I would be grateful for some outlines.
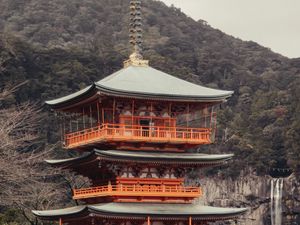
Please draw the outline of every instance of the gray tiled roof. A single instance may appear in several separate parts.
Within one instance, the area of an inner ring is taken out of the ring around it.
[[[127,151],[107,150],[101,150],[95,149],[94,151],[86,155],[74,158],[69,159],[47,160],[49,164],[60,166],[71,165],[75,162],[77,166],[81,162],[85,162],[89,160],[93,160],[97,157],[104,158],[108,160],[121,160],[119,161],[125,160],[139,162],[156,162],[164,164],[169,163],[195,164],[212,164],[217,163],[219,164],[232,158],[234,154],[213,154],[191,153],[176,153],[154,152]]]
[[[67,96],[49,101],[45,103],[52,105],[63,104],[67,102],[83,96],[91,91],[96,89],[103,93],[115,96],[127,96],[139,98],[160,99],[183,101],[223,101],[232,95],[233,91],[227,91],[214,89],[201,86],[178,78],[148,66],[130,66],[120,70],[105,78],[82,90]]]
[[[33,214],[41,218],[48,219],[55,219],[61,217],[70,217],[74,216],[78,217],[82,214],[85,215],[91,212],[96,214],[100,214],[108,215],[136,217],[153,216],[157,218],[173,217],[182,217],[191,216],[195,219],[209,219],[213,220],[217,218],[229,219],[244,213],[248,210],[245,208],[226,208],[206,206],[201,205],[197,204],[170,204],[148,203],[147,204],[141,203],[101,203],[101,204],[81,206],[74,207],[70,208],[53,210],[43,211],[33,211]]]

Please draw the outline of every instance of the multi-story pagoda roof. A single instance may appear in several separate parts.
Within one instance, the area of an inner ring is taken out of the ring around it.
[[[89,164],[89,165],[98,163],[98,161],[122,162],[130,162],[142,164],[144,163],[149,164],[169,164],[187,166],[213,166],[222,164],[232,158],[234,154],[214,154],[192,153],[176,153],[154,152],[123,151],[111,150],[101,150],[95,149],[95,150],[83,156],[67,159],[50,160],[46,160],[46,162],[54,166],[58,166],[64,168],[72,168],[81,166]]]
[[[79,206],[63,209],[44,211],[32,211],[36,216],[42,219],[53,220],[61,218],[65,221],[72,220],[73,217],[79,220],[87,217],[91,214],[96,217],[120,219],[130,219],[135,220],[144,219],[151,216],[152,221],[159,220],[184,220],[188,217],[192,217],[193,220],[204,221],[231,220],[236,218],[248,210],[245,208],[227,208],[204,206],[197,204],[158,204],[150,203],[146,204],[140,203],[102,203],[102,204]]]
[[[120,97],[126,97],[144,99],[174,101],[205,102],[221,102],[230,97],[234,93],[231,91],[226,91],[209,88],[186,81],[153,68],[147,65],[130,65],[97,82],[96,82],[84,89],[67,96],[46,102],[49,105],[54,108],[66,108],[85,101],[94,99],[99,95],[106,95]]]

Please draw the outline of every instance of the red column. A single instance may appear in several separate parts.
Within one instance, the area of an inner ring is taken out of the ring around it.
[[[190,215],[189,220],[189,225],[192,225],[192,217]]]

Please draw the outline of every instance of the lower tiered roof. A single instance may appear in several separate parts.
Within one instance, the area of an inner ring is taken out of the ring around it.
[[[152,152],[128,151],[106,150],[100,150],[96,149],[88,154],[79,157],[68,159],[50,160],[46,160],[46,162],[54,166],[57,166],[65,168],[70,167],[77,167],[84,164],[97,163],[98,160],[114,162],[128,162],[152,164],[174,164],[190,166],[198,165],[199,166],[210,166],[219,165],[229,160],[233,157],[233,154],[213,154],[191,153],[174,153]]]
[[[247,208],[226,208],[206,206],[195,204],[159,204],[127,203],[117,203],[105,203],[92,205],[78,206],[69,208],[44,211],[33,211],[33,214],[41,219],[48,220],[55,220],[62,219],[65,221],[71,220],[74,218],[78,219],[85,218],[89,216],[106,218],[117,219],[133,219],[140,220],[149,217],[153,220],[186,220],[189,216],[194,220],[210,221],[227,220],[234,219],[247,211]]]

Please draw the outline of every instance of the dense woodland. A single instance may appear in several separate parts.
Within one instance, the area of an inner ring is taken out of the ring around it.
[[[186,80],[211,87],[235,91],[234,96],[219,109],[217,143],[211,146],[197,149],[202,152],[233,152],[236,158],[220,172],[224,175],[237,176],[241,170],[250,169],[259,175],[265,175],[271,167],[291,167],[300,173],[300,59],[289,59],[253,42],[246,42],[228,35],[211,27],[204,21],[195,21],[174,7],[168,7],[159,1],[149,0],[143,2],[144,32],[144,57],[149,60],[152,66]],[[44,100],[62,96],[78,90],[104,77],[121,68],[123,60],[127,59],[131,50],[128,42],[129,0],[0,0],[0,83],[2,88],[26,82],[0,104],[1,109],[12,108],[29,101],[42,106]],[[39,124],[38,130],[45,146],[55,143],[59,140],[54,116],[45,107],[40,113],[43,118]],[[53,157],[57,157],[67,154],[57,147]],[[15,212],[7,211],[3,220],[14,216]]]

